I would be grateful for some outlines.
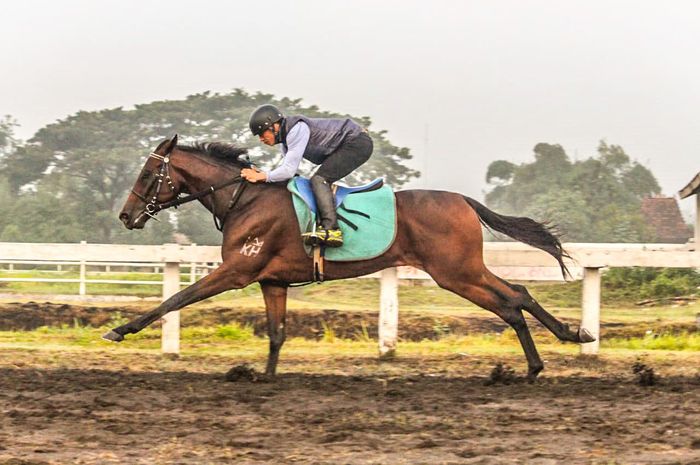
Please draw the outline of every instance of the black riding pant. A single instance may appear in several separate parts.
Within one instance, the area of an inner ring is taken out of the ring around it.
[[[365,132],[361,132],[360,134],[343,142],[340,147],[323,161],[314,176],[318,176],[322,177],[330,184],[331,184],[346,176],[363,164],[369,159],[373,151],[373,142],[370,136]]]
[[[365,131],[356,136],[347,140],[334,152],[325,159],[311,179],[311,185],[318,209],[321,227],[328,229],[337,229],[338,227],[333,195],[331,188],[331,184],[346,176],[368,160],[373,150],[373,141]]]

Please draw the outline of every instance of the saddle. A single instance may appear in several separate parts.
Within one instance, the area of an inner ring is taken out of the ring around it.
[[[382,188],[384,184],[384,178],[378,178],[364,185],[351,187],[335,184],[332,187],[335,197],[335,205],[336,209],[342,204],[349,194],[367,192]],[[315,216],[318,214],[315,198],[311,186],[310,179],[302,177],[296,177],[291,180],[295,182],[297,193],[307,205]]]
[[[371,259],[384,253],[393,243],[396,233],[396,209],[394,192],[381,177],[369,183],[361,186],[350,187],[341,185],[335,186],[335,203],[338,215],[338,224],[343,233],[344,243],[342,247],[334,248],[321,247],[322,259],[333,261],[351,261]],[[311,231],[316,222],[317,210],[309,179],[298,176],[291,179],[287,185],[288,190],[292,193],[292,198],[301,233]],[[304,246],[308,256],[319,255],[319,247]],[[321,270],[315,269],[316,277],[323,272],[321,264]]]

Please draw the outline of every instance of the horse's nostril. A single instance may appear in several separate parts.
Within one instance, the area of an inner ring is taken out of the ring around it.
[[[127,222],[129,219],[129,214],[125,212],[123,212],[119,215],[119,219],[123,222]]]

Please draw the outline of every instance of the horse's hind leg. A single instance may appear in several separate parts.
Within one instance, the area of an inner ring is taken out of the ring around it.
[[[521,294],[506,285],[484,268],[483,272],[472,274],[467,277],[459,277],[455,274],[447,274],[443,273],[439,276],[431,273],[436,281],[440,286],[453,292],[494,313],[500,317],[514,329],[524,351],[528,365],[528,379],[533,382],[544,366],[538,353],[521,309],[523,306]]]
[[[592,342],[596,339],[589,331],[584,328],[580,328],[576,331],[570,330],[569,325],[560,321],[548,312],[532,297],[524,286],[512,284],[500,278],[497,278],[505,285],[517,292],[521,294],[523,303],[522,308],[532,315],[554,334],[560,341],[584,343]]]
[[[261,287],[266,307],[267,321],[269,341],[269,351],[266,369],[266,375],[274,376],[279,357],[280,350],[286,338],[285,323],[287,299],[287,286],[268,282],[261,282]]]
[[[530,295],[524,286],[511,284],[504,280],[494,275],[484,267],[480,272],[471,274],[465,278],[457,280],[454,275],[447,274],[448,278],[439,278],[435,281],[443,287],[456,293],[480,306],[497,314],[513,328],[518,336],[528,361],[528,377],[533,380],[543,367],[521,310],[528,311],[558,338],[563,341],[586,343],[595,340],[589,332],[582,328],[577,331],[573,331],[566,325],[545,310]]]

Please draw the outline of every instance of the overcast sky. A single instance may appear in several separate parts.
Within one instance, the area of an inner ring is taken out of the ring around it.
[[[194,1],[44,1],[3,1],[0,18],[0,114],[10,114],[20,122],[19,136],[26,140],[40,127],[80,110],[93,110],[177,98],[207,90],[227,92],[237,87],[305,100],[326,110],[371,116],[375,129],[386,129],[392,143],[410,148],[415,158],[412,164],[424,174],[413,186],[458,191],[481,199],[487,187],[484,180],[487,165],[496,158],[525,163],[532,160],[532,149],[537,142],[560,143],[573,159],[591,156],[601,138],[624,147],[631,156],[653,170],[665,194],[674,195],[700,170],[700,2],[587,1],[407,1]],[[687,199],[680,204],[685,212],[691,209]]]

